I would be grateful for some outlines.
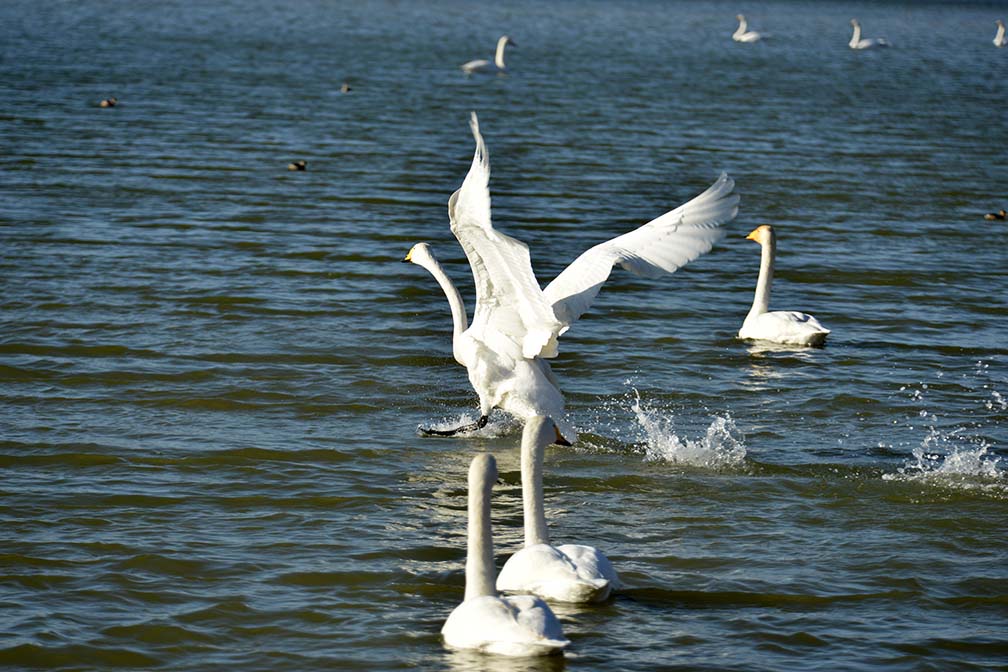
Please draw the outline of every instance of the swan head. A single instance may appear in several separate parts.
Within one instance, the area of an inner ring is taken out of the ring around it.
[[[548,416],[537,415],[529,418],[526,422],[523,434],[524,439],[533,441],[535,446],[540,447],[544,447],[554,443],[558,445],[567,446],[572,445],[561,433],[555,422]]]
[[[1000,27],[1004,27],[1004,24],[1002,20],[1000,19],[996,19],[995,21],[996,25]]]
[[[498,42],[499,46],[501,44],[508,46],[517,47],[516,43],[507,35],[504,35],[499,38]]]
[[[402,261],[416,264],[421,266],[427,268],[436,263],[436,262],[428,244],[425,242],[421,242],[414,245],[408,252]]]
[[[749,233],[746,237],[747,240],[753,240],[761,245],[765,245],[773,242],[775,235],[772,225],[766,224],[758,227]]]
[[[850,19],[850,24],[854,27],[858,27],[860,26],[859,21],[855,18]]]
[[[490,490],[498,477],[498,472],[495,458],[490,453],[482,453],[475,456],[470,465],[468,476],[468,486],[471,491],[476,491],[483,488]]]
[[[736,17],[737,20],[740,21],[740,22],[745,20],[745,19],[744,15],[740,14],[737,14]]]

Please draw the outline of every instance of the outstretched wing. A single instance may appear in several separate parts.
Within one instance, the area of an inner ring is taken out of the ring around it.
[[[675,209],[632,231],[592,247],[581,255],[554,279],[543,291],[556,316],[566,329],[588,309],[616,264],[641,277],[656,277],[664,273],[671,273],[710,250],[725,233],[721,226],[737,215],[739,196],[733,193],[734,181],[723,172],[716,182],[703,193]]]
[[[488,154],[480,132],[476,115],[472,113],[470,124],[476,143],[476,149],[470,169],[460,189],[451,196],[448,205],[451,229],[465,252],[473,273],[477,300],[471,330],[484,342],[495,343],[501,335],[521,346],[523,356],[529,358],[536,356],[556,357],[556,339],[562,327],[545,298],[533,273],[527,245],[495,230],[492,225],[488,184],[490,171]]]

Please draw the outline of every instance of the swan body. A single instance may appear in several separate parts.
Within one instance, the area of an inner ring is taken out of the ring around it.
[[[748,26],[747,21],[744,15],[738,14],[735,18],[740,22],[732,37],[734,41],[747,43],[757,42],[765,36],[759,32],[748,30]]]
[[[738,196],[732,193],[735,184],[725,173],[706,191],[685,204],[628,233],[595,246],[583,253],[546,287],[541,289],[531,267],[529,248],[525,244],[494,229],[491,220],[488,153],[474,112],[470,123],[476,146],[473,162],[461,187],[448,200],[450,227],[468,258],[476,288],[476,307],[470,325],[461,296],[425,242],[416,244],[403,260],[422,266],[432,274],[445,292],[453,316],[453,354],[456,361],[467,368],[470,382],[479,396],[481,419],[472,425],[445,431],[421,430],[429,434],[449,435],[483,426],[493,407],[523,419],[537,415],[551,416],[568,442],[576,436],[564,418],[564,398],[546,360],[558,355],[558,338],[588,309],[613,267],[618,265],[640,276],[653,277],[670,273],[708,251],[724,234],[720,226],[736,216]]]
[[[608,598],[613,590],[621,586],[617,573],[608,558],[596,548],[584,545],[568,544],[555,547],[550,545],[543,500],[542,469],[545,447],[552,442],[559,431],[551,419],[540,415],[527,420],[523,432],[521,452],[521,464],[525,542],[525,547],[510,557],[502,568],[497,580],[496,589],[506,592],[529,592],[551,601],[582,603],[603,601]]]
[[[984,219],[990,221],[1000,220],[1004,220],[1008,219],[1008,213],[1005,209],[1001,209],[997,212],[993,213],[988,213],[984,215]]]
[[[760,244],[762,249],[760,270],[753,304],[738,334],[738,338],[770,341],[789,345],[810,346],[822,346],[831,330],[825,328],[815,317],[796,311],[769,311],[769,303],[776,247],[776,238],[773,228],[769,225],[762,225],[751,232],[746,238]]]
[[[888,41],[883,38],[861,38],[862,33],[861,26],[857,19],[852,19],[851,23],[853,30],[852,36],[849,42],[849,48],[859,50],[880,47],[889,47]]]
[[[493,584],[493,555],[490,504],[492,486],[497,478],[496,462],[490,454],[480,454],[471,461],[468,479],[468,536],[465,597],[463,602],[452,611],[440,631],[448,647],[512,656],[546,655],[561,652],[569,643],[556,616],[543,600],[530,594],[499,598]]]
[[[997,29],[996,34],[993,40],[994,45],[999,48],[1006,46],[1008,43],[1008,38],[1006,38],[1006,27],[1001,19],[996,20]]]
[[[504,58],[505,48],[508,46],[517,46],[509,36],[505,35],[498,39],[494,60],[492,62],[488,60],[482,59],[472,60],[465,63],[461,67],[466,74],[471,74],[476,72],[493,74],[506,72],[506,68]]]

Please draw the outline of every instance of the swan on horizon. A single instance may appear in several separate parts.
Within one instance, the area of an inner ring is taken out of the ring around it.
[[[494,229],[491,220],[488,153],[474,112],[469,123],[477,145],[471,166],[461,188],[448,201],[450,228],[465,252],[473,274],[477,303],[470,326],[461,296],[425,242],[414,245],[403,261],[415,263],[431,273],[444,291],[450,305],[453,322],[453,355],[456,361],[467,368],[469,380],[479,397],[480,420],[451,430],[419,429],[425,435],[450,436],[484,427],[494,407],[522,419],[540,415],[552,417],[569,443],[577,436],[564,418],[564,399],[547,360],[558,355],[558,338],[588,309],[613,268],[618,265],[639,276],[654,277],[674,271],[710,250],[725,232],[719,227],[736,216],[738,196],[732,193],[734,182],[724,172],[710,188],[694,199],[632,231],[589,248],[542,290],[533,272],[527,245]]]
[[[993,40],[994,45],[999,48],[1006,46],[1008,43],[1008,38],[1006,38],[1006,27],[1001,19],[996,20],[997,29],[996,34]]]
[[[553,547],[550,543],[544,507],[543,484],[543,464],[545,448],[559,437],[559,430],[550,418],[536,416],[527,420],[523,430],[521,448],[521,472],[524,527],[524,547],[509,558],[498,575],[496,589],[503,592],[531,593],[547,600],[573,603],[600,602],[606,600],[613,590],[621,586],[617,573],[608,559],[602,552],[592,546],[569,544]]]
[[[888,41],[883,38],[861,38],[861,26],[857,19],[851,19],[851,23],[853,30],[852,36],[849,42],[849,48],[858,50],[879,47],[889,47]]]
[[[745,16],[737,13],[736,18],[739,22],[738,27],[732,36],[733,40],[739,42],[750,43],[758,41],[764,37],[763,33],[748,30],[748,25]]]
[[[813,346],[822,346],[830,332],[815,317],[796,311],[769,311],[769,304],[776,248],[776,237],[772,225],[761,225],[747,235],[746,239],[755,241],[761,245],[761,265],[753,304],[738,334],[738,338],[770,341],[790,345]]]
[[[464,601],[450,613],[441,630],[446,646],[458,649],[473,649],[484,652],[510,656],[528,656],[560,653],[569,643],[563,633],[561,624],[548,605],[540,598],[530,595],[500,597],[494,587],[493,570],[494,566],[490,500],[493,485],[497,479],[496,462],[491,454],[479,454],[471,461],[468,477],[468,515],[466,572]]]
[[[463,64],[460,68],[467,74],[471,74],[475,72],[490,73],[502,73],[506,71],[504,56],[506,46],[517,46],[509,36],[503,35],[498,40],[494,60],[493,62],[483,59],[472,60]]]

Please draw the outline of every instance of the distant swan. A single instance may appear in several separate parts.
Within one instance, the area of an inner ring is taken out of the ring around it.
[[[111,98],[104,99],[99,102],[99,106],[104,108],[115,107],[118,102],[116,97],[109,97]]]
[[[504,35],[499,38],[497,45],[494,61],[492,62],[484,59],[472,60],[460,66],[466,74],[471,74],[475,72],[491,73],[501,73],[506,71],[504,56],[506,46],[517,46],[508,35]]]
[[[984,219],[989,221],[1000,220],[1006,220],[1008,217],[1008,213],[1005,209],[1001,209],[995,213],[988,213],[984,215]]]
[[[738,338],[770,341],[791,345],[814,346],[822,345],[830,332],[815,318],[810,315],[794,311],[777,311],[769,312],[770,293],[773,274],[776,245],[775,233],[771,225],[762,225],[753,230],[746,238],[761,244],[761,265],[753,304],[738,334]]]
[[[550,545],[544,508],[542,480],[544,449],[560,435],[552,419],[537,416],[527,420],[523,431],[521,449],[521,469],[525,546],[507,560],[498,577],[496,586],[499,591],[532,593],[547,600],[578,603],[603,601],[608,598],[612,590],[620,587],[618,575],[609,560],[602,552],[591,546],[568,544],[556,547]]]
[[[997,31],[993,41],[994,45],[999,48],[1006,46],[1008,43],[1008,38],[1006,38],[1006,31],[1004,23],[1001,19],[996,19]]]
[[[547,655],[561,652],[569,643],[556,616],[543,600],[531,595],[499,597],[494,587],[490,499],[493,485],[497,478],[496,462],[491,454],[479,454],[471,461],[468,478],[468,536],[464,601],[452,611],[441,630],[445,643],[450,647],[511,656]]]
[[[748,28],[747,21],[744,15],[738,14],[736,17],[739,22],[739,26],[733,34],[732,37],[734,41],[749,43],[758,41],[763,38],[763,34],[756,31],[749,31]]]
[[[857,19],[852,19],[850,23],[853,27],[853,31],[851,39],[849,43],[850,48],[859,50],[877,47],[888,47],[889,43],[883,38],[861,38],[861,26]]]
[[[575,438],[573,427],[565,426],[563,395],[546,359],[558,356],[558,339],[589,308],[614,267],[619,266],[637,275],[651,278],[672,272],[705,253],[725,234],[721,225],[736,217],[739,197],[732,193],[735,182],[724,173],[704,193],[634,230],[596,245],[583,253],[543,289],[532,271],[529,246],[494,229],[491,220],[488,153],[474,112],[469,123],[477,146],[472,163],[462,186],[448,200],[450,227],[469,260],[476,291],[476,305],[471,326],[460,294],[426,243],[416,243],[403,260],[423,267],[434,276],[448,299],[453,319],[453,354],[456,361],[467,368],[469,380],[479,397],[480,417],[477,422],[448,430],[420,429],[421,434],[447,436],[484,427],[494,407],[522,419],[541,414],[550,417],[561,427],[563,436],[572,443]]]

